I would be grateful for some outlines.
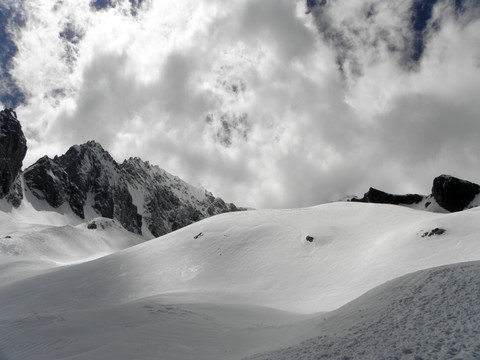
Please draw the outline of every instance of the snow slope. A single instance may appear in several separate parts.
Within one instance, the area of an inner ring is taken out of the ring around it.
[[[113,219],[97,218],[88,223],[83,223],[76,225],[65,225],[59,226],[50,224],[56,220],[59,214],[46,212],[42,214],[38,213],[36,219],[39,223],[26,222],[26,211],[22,211],[12,214],[0,212],[0,285],[13,282],[59,266],[83,262],[104,256],[137,244],[145,240],[141,237],[127,231]],[[89,224],[96,224],[97,229],[88,229]]]
[[[480,351],[480,262],[456,264],[422,271],[393,280],[370,291],[356,300],[332,313],[319,316],[316,328],[310,332],[311,338],[293,346],[250,357],[249,360],[272,359],[280,360],[337,359],[480,359]]]
[[[449,317],[448,309],[479,289],[472,273],[478,274],[478,264],[464,274],[464,291],[445,291],[438,294],[431,290],[444,280],[440,272],[431,283],[428,276],[396,280],[339,309],[366,292],[388,281],[412,272],[437,266],[480,259],[478,208],[451,214],[430,213],[397,206],[359,203],[334,203],[306,209],[251,211],[225,214],[209,218],[164,236],[92,261],[61,268],[0,286],[0,345],[5,359],[110,359],[159,359],[236,359],[282,348],[287,350],[260,358],[277,358],[300,359],[298,343],[323,336],[333,352],[325,352],[334,359],[337,353],[355,357],[362,348],[366,358],[375,353],[376,332],[372,332],[364,349],[349,340],[368,331],[380,331],[392,342],[384,341],[383,354],[387,354],[396,337],[421,325],[430,326],[427,332],[437,334],[434,341],[453,341],[460,320]],[[432,300],[445,295],[445,308],[420,324],[411,323],[424,311],[433,312],[443,300]],[[472,331],[479,331],[476,321],[467,330],[469,342],[461,351],[475,355],[476,344],[470,337]],[[449,344],[436,347],[434,342],[418,347],[437,351],[438,358],[447,358]],[[397,323],[382,320],[397,310],[406,314],[389,334],[384,331]],[[414,358],[416,347],[409,343],[398,350],[399,358]],[[308,354],[320,354],[324,346],[314,339],[308,345]],[[432,320],[437,315],[451,333],[447,334]],[[464,302],[465,308],[475,310],[476,303]],[[364,322],[358,321],[362,310],[368,315]],[[456,282],[448,280],[445,290]],[[319,316],[318,312],[338,310]]]

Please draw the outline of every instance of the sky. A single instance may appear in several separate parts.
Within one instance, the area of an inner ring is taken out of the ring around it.
[[[0,3],[0,106],[15,108],[26,135],[29,149],[23,167],[29,166],[42,156],[61,155],[72,145],[96,139],[118,162],[135,155],[238,205],[259,208],[292,208],[316,205],[352,194],[361,195],[371,186],[393,193],[430,193],[433,178],[444,173],[480,183],[480,4],[475,0],[300,0],[179,0],[6,0]]]

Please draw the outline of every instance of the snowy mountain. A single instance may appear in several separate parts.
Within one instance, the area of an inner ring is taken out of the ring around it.
[[[54,269],[28,277],[11,270],[8,283],[0,285],[0,342],[2,359],[131,359],[240,359],[248,357],[253,359],[382,358],[478,358],[479,323],[478,289],[480,250],[478,244],[480,207],[454,213],[436,213],[389,205],[342,202],[295,210],[267,210],[229,213],[208,218],[161,237],[94,260]],[[478,262],[455,265],[469,261]]]
[[[150,239],[167,233],[209,216],[220,213],[240,210],[235,205],[226,203],[205,190],[194,187],[161,169],[137,158],[130,158],[119,165],[101,145],[93,141],[73,146],[63,155],[52,158],[44,156],[21,173],[22,160],[26,152],[26,142],[15,114],[12,110],[6,110],[1,113],[1,125],[0,150],[3,156],[0,165],[2,172],[0,199],[3,198],[15,208],[19,208],[25,192],[26,203],[45,203],[37,208],[66,213],[72,213],[80,219],[88,221],[97,217],[103,217],[116,220],[127,230]]]
[[[118,220],[127,230],[150,238],[157,237],[211,215],[238,210],[235,205],[226,203],[221,199],[204,190],[192,186],[161,169],[137,158],[131,158],[119,164],[97,142],[91,141],[82,145],[72,146],[64,155],[51,159],[45,156],[24,171],[23,175],[27,189],[37,198],[45,201],[55,209],[66,203],[77,216],[87,220],[100,216]]]

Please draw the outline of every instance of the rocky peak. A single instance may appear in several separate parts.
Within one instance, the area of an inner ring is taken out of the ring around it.
[[[84,144],[73,146],[63,155],[54,159],[69,175],[72,180],[82,191],[87,191],[94,186],[114,185],[116,178],[115,174],[119,171],[119,165],[103,147],[98,143],[94,141],[90,141]]]
[[[18,180],[18,176],[22,167],[23,160],[26,154],[27,149],[26,140],[16,114],[12,109],[6,109],[0,112],[0,199],[6,198],[13,206],[18,207],[23,197],[21,186]]]
[[[141,233],[142,220],[133,202],[126,182],[121,175],[121,170],[118,164],[102,146],[93,140],[84,144],[72,146],[65,154],[51,159],[45,156],[26,170],[24,176],[26,185],[37,198],[47,201],[53,208],[57,208],[64,204],[68,204],[73,212],[82,219],[93,215],[119,220],[126,229],[135,233]]]

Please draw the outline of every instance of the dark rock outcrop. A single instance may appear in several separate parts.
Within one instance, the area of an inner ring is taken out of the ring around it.
[[[455,212],[463,210],[467,208],[476,195],[480,193],[480,186],[474,183],[447,175],[441,175],[433,180],[432,194],[439,205],[451,212]]]
[[[399,205],[412,206],[423,202],[424,206],[421,207],[425,210],[434,211],[442,211],[446,210],[450,212],[454,212],[461,211],[476,205],[471,203],[477,195],[480,194],[480,185],[448,175],[442,175],[435,178],[433,182],[432,193],[427,196],[415,194],[399,195],[391,194],[372,188],[361,198],[352,197],[346,201],[369,203],[377,203]]]
[[[233,204],[227,204],[220,198],[215,197],[209,192],[192,186],[156,166],[151,165],[138,158],[130,158],[120,165],[127,179],[131,193],[135,195],[136,200],[142,209],[142,215],[148,231],[155,237],[173,231],[210,216],[222,213],[241,210]]]
[[[26,140],[15,112],[11,109],[6,109],[0,112],[0,199],[6,198],[14,207],[18,207],[23,197],[21,185],[18,178],[27,149]]]
[[[157,237],[185,226],[209,216],[220,213],[239,210],[232,204],[226,204],[222,199],[216,198],[208,192],[194,187],[159,168],[137,158],[132,158],[119,164],[97,142],[91,141],[82,145],[73,146],[64,155],[51,159],[45,156],[24,171],[25,185],[37,199],[44,200],[54,208],[58,208],[65,204],[78,216],[84,219],[99,216],[117,220],[129,231],[151,237]]]
[[[376,203],[398,205],[408,205],[415,204],[420,202],[424,199],[423,195],[414,194],[400,195],[390,194],[376,189],[371,187],[368,192],[364,194],[363,198],[358,199],[353,197],[351,200],[353,202]]]
[[[445,233],[446,231],[445,229],[439,228],[435,228],[428,232],[428,231],[423,233],[421,236],[422,237],[430,237],[436,235],[441,235]]]
[[[73,146],[64,155],[51,159],[45,156],[25,170],[24,176],[26,185],[38,199],[47,201],[52,207],[57,208],[66,203],[77,216],[85,219],[85,210],[91,208],[99,216],[117,220],[128,230],[135,233],[141,233],[142,221],[132,200],[126,181],[118,174],[122,171],[119,166],[109,154],[98,144],[92,141],[80,146]]]

